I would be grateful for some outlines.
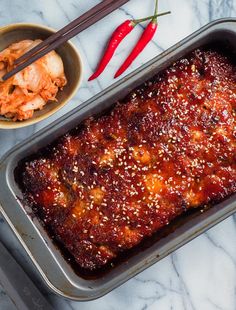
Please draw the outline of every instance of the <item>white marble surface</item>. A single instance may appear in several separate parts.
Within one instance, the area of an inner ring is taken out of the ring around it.
[[[49,293],[50,300],[56,309],[105,310],[117,310],[129,308],[131,310],[172,310],[216,310],[236,310],[236,216],[234,215],[150,268],[99,300],[81,303],[69,302]],[[132,43],[142,31],[141,26],[137,28],[121,46],[118,52],[103,75],[96,81],[88,84],[87,79],[95,67],[99,57],[111,32],[117,25],[128,17],[139,18],[150,14],[153,9],[154,0],[131,0],[128,4],[73,39],[82,56],[85,68],[83,84],[76,96],[68,105],[54,116],[38,125],[15,131],[0,131],[0,156],[17,143],[75,107],[114,82],[113,77],[115,71],[131,47]],[[236,16],[236,0],[160,0],[160,11],[171,10],[173,15],[161,19],[158,33],[154,40],[132,66],[131,71],[152,58],[178,41],[210,21],[221,17]],[[45,24],[55,28],[60,28],[67,23],[99,2],[95,0],[0,0],[0,21],[1,25],[17,22],[32,22]],[[19,261],[26,265],[27,261],[20,253],[17,243],[5,223],[0,221],[0,235]],[[3,290],[0,290],[0,310],[14,309]]]

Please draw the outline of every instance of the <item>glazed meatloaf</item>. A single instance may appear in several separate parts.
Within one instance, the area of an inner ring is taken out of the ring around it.
[[[231,59],[214,49],[198,49],[175,63],[170,67],[134,91],[105,115],[89,119],[51,145],[38,153],[35,158],[26,160],[23,165],[21,176],[25,198],[39,217],[53,233],[54,237],[69,251],[79,265],[87,270],[94,270],[110,264],[120,253],[137,245],[146,237],[150,236],[186,210],[213,204],[236,192],[236,69]]]

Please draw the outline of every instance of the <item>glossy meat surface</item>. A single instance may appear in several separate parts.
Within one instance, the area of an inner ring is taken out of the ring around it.
[[[40,217],[53,232],[54,236],[69,250],[81,267],[91,270],[104,266],[120,253],[137,245],[145,237],[149,236],[189,208],[194,208],[219,201],[236,191],[236,70],[228,58],[213,50],[196,50],[185,58],[181,59],[166,70],[133,92],[109,113],[96,119],[89,119],[82,126],[59,139],[53,146],[49,146],[37,159],[26,161],[22,176],[27,200],[31,202]]]

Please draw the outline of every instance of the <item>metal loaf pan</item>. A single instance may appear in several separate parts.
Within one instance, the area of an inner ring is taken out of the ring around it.
[[[235,195],[203,212],[199,212],[193,216],[185,216],[181,223],[161,238],[143,249],[99,278],[85,279],[76,273],[63,257],[60,251],[50,238],[38,220],[30,216],[30,212],[24,208],[21,202],[22,194],[14,179],[14,170],[20,160],[30,155],[73,128],[87,117],[100,113],[112,105],[131,91],[178,59],[194,49],[207,44],[216,44],[223,47],[229,46],[231,51],[236,54],[236,19],[221,19],[209,24],[155,58],[131,74],[85,103],[81,104],[78,108],[67,114],[20,144],[5,155],[0,164],[0,196],[1,212],[35,265],[44,280],[51,289],[62,296],[75,300],[91,300],[102,296],[161,259],[167,255],[236,211],[236,202]]]

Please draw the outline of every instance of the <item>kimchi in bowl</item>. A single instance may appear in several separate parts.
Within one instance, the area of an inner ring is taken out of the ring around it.
[[[12,118],[1,115],[0,118],[0,129],[14,129],[34,124],[47,118],[52,115],[60,109],[74,96],[78,89],[82,79],[82,62],[79,54],[74,45],[70,42],[67,42],[55,50],[60,57],[63,63],[65,76],[67,81],[65,86],[61,89],[59,89],[55,100],[51,101],[50,100],[40,109],[34,111],[32,117],[24,120],[15,120]],[[0,34],[1,38],[0,43],[0,52],[7,48],[12,44],[25,40],[43,40],[54,33],[56,31],[43,25],[24,23],[17,24],[12,24],[0,28]]]

